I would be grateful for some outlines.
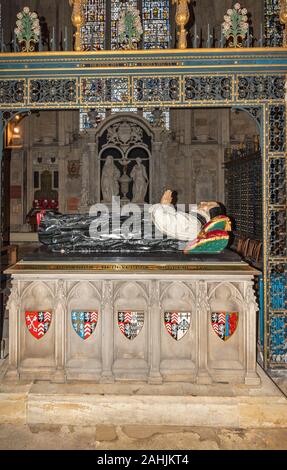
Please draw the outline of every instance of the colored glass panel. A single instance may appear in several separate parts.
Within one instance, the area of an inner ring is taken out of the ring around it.
[[[158,1],[150,0],[143,0],[142,5],[142,18],[144,34],[143,37],[143,49],[151,49],[158,48],[162,49],[169,48],[170,42],[170,18],[169,1],[165,0]]]
[[[81,35],[82,49],[86,51],[101,50],[105,49],[105,42],[106,20],[106,0],[87,0],[83,8],[83,14],[84,24],[81,29]]]

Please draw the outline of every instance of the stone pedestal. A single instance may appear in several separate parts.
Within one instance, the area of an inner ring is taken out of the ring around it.
[[[241,262],[228,263],[156,262],[119,263],[71,262],[37,263],[21,262],[7,272],[12,275],[12,288],[8,306],[10,314],[10,337],[9,374],[23,379],[56,381],[79,380],[106,383],[117,381],[146,381],[153,385],[165,382],[189,382],[201,384],[216,382],[244,383],[250,385],[259,385],[260,381],[256,371],[256,313],[257,307],[253,290],[253,278],[258,272]],[[39,340],[27,328],[25,316],[26,311],[50,311],[52,315],[51,325]],[[97,312],[97,327],[90,329],[91,318],[86,317],[75,326],[71,315],[75,312]],[[214,314],[219,316],[218,324],[214,324]]]

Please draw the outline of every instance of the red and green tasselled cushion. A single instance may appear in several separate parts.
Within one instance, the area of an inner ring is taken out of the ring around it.
[[[183,250],[185,254],[196,253],[219,253],[223,251],[227,247],[229,240],[229,233],[223,230],[213,230],[213,231],[205,233],[203,237],[203,235],[198,236],[195,240],[189,242]]]
[[[218,230],[226,231],[227,232],[231,231],[231,222],[229,218],[226,216],[223,215],[215,217],[206,224],[205,225],[202,230],[201,233],[206,232],[204,233],[208,232]]]

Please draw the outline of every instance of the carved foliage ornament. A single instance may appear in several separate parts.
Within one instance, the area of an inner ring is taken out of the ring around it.
[[[157,78],[149,77],[147,78],[136,78],[134,81],[134,100],[138,102],[167,102],[178,101],[180,98],[180,87],[179,78],[165,77]]]
[[[75,103],[77,98],[77,83],[76,79],[71,80],[67,79],[36,79],[30,81],[30,91],[29,89],[31,103],[47,103],[45,104],[54,103]]]
[[[285,93],[285,76],[281,75],[279,76],[273,75],[275,76],[252,76],[238,77],[238,95],[239,99],[249,100],[251,99],[270,100],[274,99],[276,100],[280,99],[284,99]]]
[[[41,31],[40,29],[40,25],[37,13],[30,11],[29,7],[25,6],[23,10],[17,14],[16,27],[14,31],[16,35],[17,40],[22,46],[22,52],[33,52],[35,49],[35,45],[39,40]]]
[[[232,97],[232,77],[225,77],[219,76],[217,77],[185,77],[185,99],[195,101],[204,101],[217,100],[215,101],[230,100]]]
[[[285,105],[273,105],[269,107],[269,150],[272,152],[285,152],[286,144],[286,126]]]
[[[143,33],[143,29],[141,23],[140,13],[138,9],[133,6],[128,4],[127,7],[122,10],[120,16],[118,25],[119,39],[123,48],[126,49],[136,49],[137,45],[140,40]]]
[[[24,103],[25,99],[25,80],[0,80],[0,104],[6,104]]]
[[[233,8],[228,9],[226,14],[224,17],[224,22],[222,26],[224,35],[228,41],[228,47],[242,47],[242,41],[245,39],[249,26],[247,13],[247,9],[241,7],[240,3],[236,3]]]

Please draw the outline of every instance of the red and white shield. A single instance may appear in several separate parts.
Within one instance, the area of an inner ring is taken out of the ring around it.
[[[165,312],[164,316],[165,326],[167,330],[171,337],[178,341],[184,337],[187,333],[190,327],[191,317],[191,312],[178,312],[174,311],[172,312]]]
[[[48,311],[36,311],[32,312],[26,311],[28,312],[25,312],[26,321],[26,325],[29,331],[35,338],[39,340],[40,339],[46,334],[50,326],[52,318],[52,313]]]
[[[144,322],[144,311],[119,311],[118,314],[118,322],[119,328],[125,337],[131,340],[137,337],[141,330],[143,326]]]
[[[211,312],[211,321],[212,327],[217,336],[224,341],[227,341],[235,332],[238,326],[239,314],[238,312]]]

